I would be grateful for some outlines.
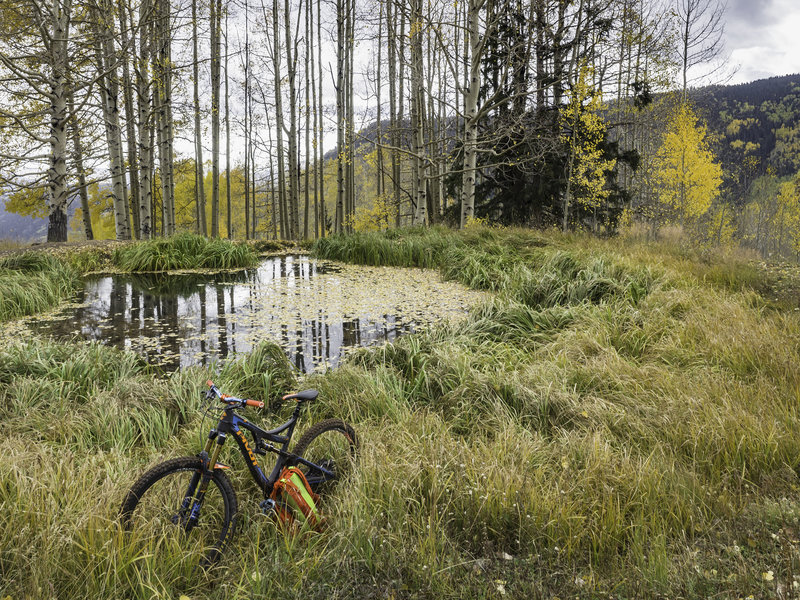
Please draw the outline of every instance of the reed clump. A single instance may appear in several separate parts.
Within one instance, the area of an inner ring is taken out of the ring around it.
[[[43,312],[55,306],[76,292],[80,283],[78,273],[58,259],[40,252],[27,252],[0,259],[0,321],[12,319]]]
[[[159,272],[186,269],[229,269],[253,266],[258,260],[256,252],[245,244],[236,243],[223,239],[206,237],[185,233],[168,238],[146,241],[116,249],[112,256],[112,263],[120,270],[126,272]]]

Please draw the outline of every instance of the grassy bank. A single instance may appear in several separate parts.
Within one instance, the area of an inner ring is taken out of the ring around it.
[[[53,307],[73,294],[80,282],[76,271],[58,259],[42,253],[29,252],[0,259],[0,321],[12,319],[45,311]]]
[[[81,275],[98,271],[113,271],[126,273],[159,272],[174,270],[231,269],[254,266],[258,261],[257,251],[249,246],[218,239],[210,239],[189,234],[181,234],[171,238],[131,243],[112,250],[101,247],[82,248],[54,247],[47,250],[33,250],[10,255],[0,259],[0,322],[42,312],[52,308],[76,293],[82,284]]]
[[[111,262],[122,272],[156,272],[183,269],[227,269],[253,266],[258,262],[258,256],[249,246],[217,238],[210,238],[189,234],[180,234],[171,238],[150,240],[123,247],[114,251]]]
[[[483,229],[459,234],[437,229],[321,240],[314,251],[323,256],[373,264],[424,265],[441,269],[444,276],[496,294],[462,323],[399,339],[394,345],[357,352],[341,369],[297,383],[275,347],[265,346],[214,376],[229,392],[274,398],[284,389],[302,384],[322,391],[305,422],[336,415],[354,423],[364,447],[355,475],[330,506],[326,533],[286,541],[260,515],[240,458],[227,458],[242,474],[235,481],[244,522],[221,569],[193,578],[183,572],[179,554],[158,565],[126,548],[113,518],[128,484],[150,463],[196,450],[203,430],[197,403],[206,372],[190,368],[158,381],[133,356],[101,347],[32,343],[0,355],[0,410],[9,431],[0,468],[0,597],[243,598],[376,598],[731,597],[786,597],[799,574],[800,488],[800,323],[795,312],[778,309],[749,289],[756,279],[746,264],[731,258],[700,257],[679,249],[516,230]],[[277,407],[264,421],[278,423],[290,407]]]

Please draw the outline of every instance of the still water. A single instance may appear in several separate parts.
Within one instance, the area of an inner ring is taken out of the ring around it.
[[[264,339],[280,344],[293,364],[303,372],[337,366],[348,349],[384,342],[442,320],[462,318],[481,296],[453,282],[442,282],[435,271],[343,265],[301,256],[267,258],[258,268],[234,273],[90,277],[75,302],[47,318],[29,320],[27,325],[36,332],[58,338],[95,340],[141,353],[148,361],[169,371],[196,364],[207,364],[247,351]]]

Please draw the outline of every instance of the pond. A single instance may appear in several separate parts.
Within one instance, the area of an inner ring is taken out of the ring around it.
[[[196,364],[208,364],[247,351],[264,339],[280,343],[292,363],[303,372],[337,366],[349,349],[394,340],[397,336],[415,331],[445,319],[461,318],[483,296],[452,282],[443,282],[436,271],[347,265],[300,256],[284,256],[265,259],[258,268],[233,273],[105,276],[86,279],[85,287],[74,302],[48,316],[27,320],[27,326],[37,333],[61,339],[89,339],[138,352],[150,362],[170,371]]]

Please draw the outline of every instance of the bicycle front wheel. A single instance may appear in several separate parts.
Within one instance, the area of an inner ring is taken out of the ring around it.
[[[144,552],[161,560],[172,559],[183,564],[187,560],[193,564],[208,565],[218,561],[233,531],[237,510],[237,501],[228,477],[220,470],[214,471],[203,494],[202,492],[202,463],[200,457],[184,457],[169,460],[150,469],[132,486],[121,507],[120,518],[123,527],[132,533],[136,542],[142,544]]]
[[[293,453],[333,473],[333,476],[323,474],[320,470],[301,464],[297,465],[303,472],[313,490],[318,494],[324,494],[330,491],[337,481],[345,477],[350,473],[358,448],[358,443],[356,435],[352,427],[341,419],[327,419],[314,425],[302,435],[295,445]]]

